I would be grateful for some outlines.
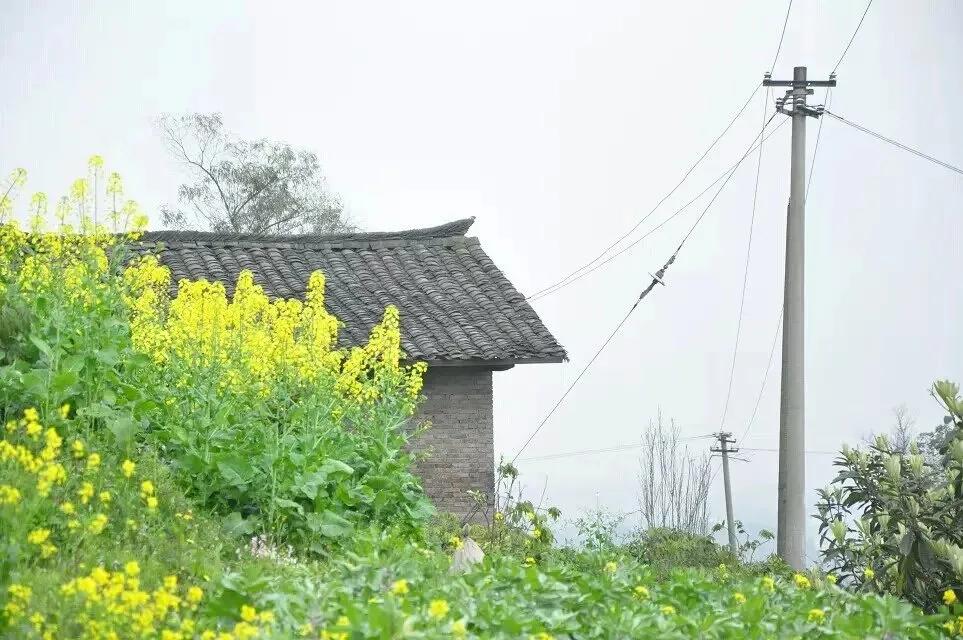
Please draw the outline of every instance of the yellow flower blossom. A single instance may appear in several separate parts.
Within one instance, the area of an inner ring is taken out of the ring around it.
[[[73,503],[68,500],[60,505],[60,509],[63,513],[67,515],[71,515],[75,513],[75,507]]]
[[[71,445],[71,449],[75,458],[80,458],[84,457],[85,453],[85,446],[83,442],[79,439],[75,439]]]
[[[452,547],[456,550],[463,548],[464,544],[461,538],[456,535],[454,535],[449,538],[449,542]]]
[[[39,528],[31,531],[27,537],[27,542],[38,546],[46,542],[49,538],[51,533],[49,529]]]
[[[409,582],[405,579],[399,579],[392,584],[391,589],[391,593],[397,596],[406,595],[409,591]]]
[[[242,620],[249,623],[254,622],[257,618],[257,613],[254,607],[247,605],[242,605],[240,612],[240,616]]]
[[[676,614],[676,609],[671,605],[662,605],[660,608],[660,612],[664,615],[668,616]]]
[[[617,569],[617,564],[613,561],[607,561],[604,567],[604,571],[607,573],[615,573]]]
[[[138,561],[132,560],[127,562],[124,566],[124,572],[127,576],[132,577],[137,577],[140,573],[140,567]]]
[[[636,597],[640,599],[645,599],[649,598],[650,594],[649,590],[645,586],[641,585],[637,585],[633,590]]]
[[[193,604],[198,604],[202,600],[203,596],[203,592],[201,588],[197,586],[191,586],[188,590],[186,595],[187,601]]]
[[[134,475],[136,468],[136,463],[128,459],[124,460],[121,466],[122,473],[125,478],[130,478]]]
[[[14,505],[20,502],[22,498],[21,492],[16,488],[10,485],[2,484],[0,487],[0,505]]]
[[[112,496],[109,491],[101,491],[98,496],[99,500],[103,503],[108,504],[111,502]]]
[[[797,572],[793,577],[793,580],[796,586],[800,589],[808,589],[812,587],[810,579],[806,576]]]
[[[740,592],[734,592],[733,597],[734,601],[738,604],[744,604],[746,601],[746,596]]]
[[[822,622],[825,617],[825,611],[821,609],[814,609],[809,610],[807,617],[808,621],[816,623]]]
[[[107,516],[102,513],[97,513],[88,525],[87,528],[89,532],[95,535],[98,535],[103,532],[107,525],[109,520]]]
[[[429,616],[436,619],[444,618],[450,610],[450,607],[447,601],[442,599],[435,599],[430,602],[428,610]]]
[[[64,403],[59,409],[59,413],[62,419],[65,420],[68,418],[70,411],[71,407],[69,403]]]
[[[775,590],[775,580],[770,576],[763,576],[761,580],[762,586],[764,590],[771,592]]]
[[[99,453],[94,452],[89,455],[87,462],[87,469],[93,471],[99,468],[101,461],[101,457]]]
[[[452,636],[456,638],[464,638],[467,634],[467,630],[466,623],[462,620],[459,620],[452,622],[450,629]]]
[[[947,606],[951,606],[957,601],[957,597],[953,589],[948,589],[944,591],[944,592],[942,597],[943,601]]]
[[[875,572],[871,567],[866,567],[863,571],[864,578],[869,581],[873,580],[875,576]]]

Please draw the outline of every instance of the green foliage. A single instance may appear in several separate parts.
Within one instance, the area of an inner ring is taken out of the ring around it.
[[[940,607],[945,590],[963,588],[963,427],[963,406],[957,385],[942,380],[933,385],[933,394],[947,412],[946,424],[953,432],[940,446],[936,463],[931,462],[912,444],[908,455],[900,455],[885,436],[878,437],[868,451],[845,449],[835,463],[840,470],[832,485],[820,492],[817,516],[824,560],[844,583],[860,590],[886,592],[902,596],[929,611]]]
[[[925,618],[909,605],[894,598],[852,593],[833,586],[815,588],[779,579],[714,572],[677,571],[660,580],[651,569],[630,559],[613,559],[612,555],[581,552],[578,566],[546,560],[533,565],[495,554],[465,574],[451,575],[447,555],[401,542],[396,538],[378,531],[358,538],[356,548],[320,568],[305,566],[293,568],[283,582],[248,578],[257,588],[238,595],[239,600],[276,602],[300,624],[310,623],[313,632],[350,629],[352,638],[574,638],[587,639],[642,638],[936,638],[941,637],[937,620]],[[343,626],[335,624],[344,615]]]
[[[560,514],[521,497],[514,466],[500,464],[497,496],[479,497],[472,524],[441,518],[428,528],[424,497],[410,473],[401,422],[412,398],[389,398],[369,409],[335,417],[322,386],[315,393],[281,383],[260,397],[217,387],[213,376],[179,376],[133,349],[120,271],[127,258],[119,246],[100,253],[100,242],[80,238],[66,255],[56,235],[28,239],[0,225],[0,409],[4,418],[0,461],[0,637],[120,638],[289,638],[300,635],[331,640],[414,638],[792,638],[939,638],[949,612],[927,617],[898,598],[848,590],[803,577],[779,578],[782,567],[754,565],[755,576],[737,567],[738,560],[706,537],[655,529],[622,546],[612,519],[590,514],[580,522],[586,549],[553,549],[550,525]],[[462,573],[453,573],[450,556],[466,529],[486,547],[486,560]],[[959,421],[959,400],[944,400]]]

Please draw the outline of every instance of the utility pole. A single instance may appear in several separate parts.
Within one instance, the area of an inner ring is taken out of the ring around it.
[[[719,447],[712,447],[710,450],[715,453],[720,453],[722,458],[722,464],[726,510],[726,517],[728,532],[729,548],[734,555],[738,555],[738,548],[736,538],[731,490],[729,463],[729,454],[738,452],[738,448],[727,448],[727,445],[735,442],[730,432],[720,432],[714,435],[719,441]]]
[[[776,110],[792,118],[790,196],[787,223],[785,269],[778,481],[777,554],[798,571],[804,568],[805,546],[805,469],[804,370],[804,340],[805,176],[805,142],[807,117],[819,118],[822,114],[824,106],[809,107],[807,97],[815,92],[812,87],[836,87],[835,73],[826,81],[807,81],[807,67],[795,67],[793,80],[775,81],[767,72],[762,85],[788,87],[784,97],[776,99]]]

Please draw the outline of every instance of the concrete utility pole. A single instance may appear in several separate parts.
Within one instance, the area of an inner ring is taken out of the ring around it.
[[[774,81],[767,72],[762,85],[790,87],[782,98],[776,100],[777,111],[792,117],[790,192],[786,241],[779,452],[778,489],[777,554],[796,570],[804,569],[806,512],[805,505],[804,337],[805,177],[805,141],[807,117],[821,117],[823,105],[813,108],[807,105],[807,97],[815,91],[811,87],[835,87],[835,74],[827,81],[807,81],[807,67],[795,67],[793,80]]]
[[[718,448],[714,447],[710,449],[713,452],[721,454],[726,508],[726,517],[728,532],[729,546],[731,551],[734,555],[738,555],[738,549],[735,530],[731,489],[729,463],[729,459],[728,454],[740,451],[736,448],[727,448],[728,444],[736,443],[730,432],[720,432],[715,435],[720,444]]]

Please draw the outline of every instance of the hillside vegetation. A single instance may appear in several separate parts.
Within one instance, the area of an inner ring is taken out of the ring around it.
[[[338,322],[324,308],[324,275],[313,274],[305,300],[269,300],[245,271],[230,299],[221,283],[182,281],[172,297],[168,271],[137,242],[136,227],[145,224],[132,206],[99,213],[107,225],[95,226],[90,184],[80,180],[54,216],[56,231],[45,231],[46,197],[33,197],[29,232],[8,221],[0,225],[0,398],[4,425],[0,447],[0,635],[12,638],[139,638],[229,640],[302,637],[344,640],[403,638],[934,638],[961,631],[947,605],[930,615],[895,597],[848,590],[820,576],[787,573],[774,564],[744,567],[705,539],[681,541],[661,532],[627,546],[601,545],[575,550],[553,547],[549,513],[524,502],[511,503],[477,534],[487,553],[485,561],[463,572],[452,572],[450,556],[465,544],[460,531],[444,529],[411,471],[406,424],[418,404],[425,366],[402,364],[398,310],[389,306],[364,347],[337,349]],[[661,544],[678,558],[698,552],[709,560],[682,570],[664,564]],[[134,232],[118,235],[126,218],[137,218]],[[9,214],[8,188],[0,214]]]

